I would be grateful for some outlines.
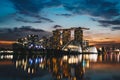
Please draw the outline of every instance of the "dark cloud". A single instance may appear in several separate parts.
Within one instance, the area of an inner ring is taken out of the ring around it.
[[[120,23],[120,19],[115,17],[119,17],[120,15],[120,8],[118,7],[120,3],[119,1],[115,1],[103,0],[73,0],[75,1],[71,0],[70,2],[64,1],[63,0],[63,5],[66,10],[70,11],[74,14],[83,15],[89,15],[94,17],[98,17],[96,18],[92,18],[92,21],[96,21],[100,23],[100,26],[108,27],[112,25],[119,25]],[[102,18],[106,20],[104,21],[105,20],[100,20]],[[113,21],[110,21],[111,20]]]
[[[62,28],[62,26],[58,25],[54,25],[53,28]]]
[[[110,24],[102,23],[101,22],[99,26],[106,27],[110,27],[112,25]]]
[[[17,13],[20,15],[26,16],[33,17],[37,19],[36,21],[31,21],[27,19],[22,18],[18,18],[15,20],[21,21],[27,23],[40,23],[44,21],[53,22],[52,20],[47,18],[41,17],[41,15],[39,15],[39,12],[44,8],[46,4],[43,2],[45,1],[37,0],[32,1],[34,0],[9,0],[14,4],[16,11],[17,9]]]
[[[55,22],[53,20],[43,17],[37,16],[33,16],[37,18],[37,20],[31,19],[33,20],[22,17],[19,16],[14,19],[17,21],[18,21],[26,23],[41,23],[45,21],[50,22]]]
[[[118,3],[116,2],[112,2],[105,0],[76,0],[72,2],[71,3],[66,1],[67,2],[63,2],[65,3],[63,4],[66,9],[73,12],[73,13],[80,14],[88,14],[94,16],[102,17],[106,18],[110,18],[114,16],[118,16],[119,15],[119,11],[117,10],[120,9],[116,7]],[[71,4],[73,5],[70,5]]]
[[[48,7],[54,7],[62,5],[60,4],[62,3],[58,0],[33,0],[35,1],[31,0],[10,0],[14,5],[16,9],[16,11],[17,9],[19,13],[27,15],[32,15],[30,13],[34,14],[35,12],[35,14],[40,12],[43,8]]]
[[[115,25],[120,25],[120,20],[98,20],[99,23],[103,24],[107,24],[110,25],[108,24]]]
[[[26,31],[39,32],[45,32],[45,31],[41,29],[36,29],[31,27],[33,26],[21,26],[20,28],[16,27],[12,28],[4,28],[0,29],[0,32],[5,33],[14,33],[19,32]]]
[[[33,28],[30,26],[23,26],[20,28],[18,29],[24,31],[25,30],[26,31],[39,32],[45,32],[45,31],[41,29],[37,29]],[[14,29],[15,29],[15,28],[14,27]]]
[[[38,14],[30,14],[32,13],[28,14],[27,16],[32,17],[36,19],[35,21],[31,21],[31,23],[39,23],[37,22],[41,23],[45,21],[48,22],[54,22],[54,21],[48,18],[44,17],[42,17]],[[29,23],[29,19],[25,19],[28,21]]]
[[[18,17],[14,19],[17,21],[18,21],[26,23],[42,23],[42,21],[38,20],[40,21],[35,21],[26,19],[22,17]]]
[[[12,33],[13,32],[11,28],[6,28],[4,29],[0,29],[0,34],[5,33]]]
[[[97,19],[93,18],[89,18],[93,21],[97,21]]]
[[[48,18],[42,17],[40,17],[40,19],[51,22],[55,22],[54,21]]]
[[[31,13],[38,13],[40,9],[44,8],[43,7],[42,3],[40,2],[39,1],[39,5],[42,5],[38,7],[38,5],[31,0],[9,0],[12,1],[15,7],[18,11],[24,13],[22,14],[26,14],[30,12]]]
[[[73,14],[55,14],[58,16],[62,16],[69,17],[73,16]]]
[[[61,0],[48,0],[48,2],[46,2],[43,4],[45,8],[46,7],[56,7],[62,5],[61,2]],[[40,0],[40,1],[41,1],[42,0]]]
[[[112,27],[113,32],[115,30],[120,30],[120,26],[118,27]]]
[[[119,29],[115,27],[116,26],[120,25],[120,18],[112,19],[108,19],[102,20],[94,18],[91,18],[92,21],[96,21],[100,23],[99,27],[100,26],[105,27],[109,27],[110,28],[114,26],[115,28],[117,29]],[[118,15],[118,17],[119,17],[119,16]],[[113,29],[112,28],[112,30],[113,30]]]
[[[39,36],[40,39],[42,36],[46,36],[47,37],[51,35],[52,35],[52,33],[45,31],[41,29],[37,29],[33,28],[30,26],[23,26],[19,28],[18,27],[12,28],[14,29],[8,28],[6,28],[0,29],[0,40],[15,40],[19,38],[24,37],[30,34],[34,34]],[[1,31],[2,31],[2,32],[1,33]]]
[[[53,22],[52,20],[45,17],[42,17],[41,15],[42,14],[41,11],[41,10],[45,8],[56,7],[62,6],[68,11],[72,13],[70,14],[55,14],[58,15],[64,16],[68,17],[71,16],[75,14],[80,15],[89,15],[95,17],[99,17],[96,19],[92,18],[93,21],[96,21],[100,23],[100,25],[106,27],[106,26],[115,25],[119,25],[120,20],[118,17],[116,20],[116,17],[120,16],[120,7],[119,9],[120,2],[119,0],[117,1],[118,0],[113,1],[109,0],[68,0],[70,1],[64,0],[10,0],[14,5],[18,13],[26,16],[30,16],[35,18],[38,19],[34,22],[37,23],[41,23],[43,21]],[[17,19],[20,21],[26,22],[30,22],[32,21],[26,20],[21,20]],[[101,20],[102,17],[105,20]],[[41,13],[40,15],[39,12],[40,14]]]

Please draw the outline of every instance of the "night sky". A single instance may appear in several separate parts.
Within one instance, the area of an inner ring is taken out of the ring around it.
[[[90,40],[91,44],[113,44],[120,43],[120,36],[119,38],[120,32],[120,0],[0,0],[0,44],[10,44],[15,40],[14,35],[20,36],[20,33],[26,33],[31,31],[35,32],[35,30],[43,30],[51,32],[53,30],[57,28],[62,28],[79,27],[83,27],[90,28],[90,30],[88,31],[84,31],[84,38],[88,40]],[[10,35],[13,38],[11,39],[10,40]],[[26,27],[27,25],[27,29]]]

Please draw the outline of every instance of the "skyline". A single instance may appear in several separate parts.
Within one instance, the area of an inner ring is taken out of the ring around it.
[[[116,0],[68,0],[70,1],[64,0],[43,0],[45,1],[37,0],[33,0],[35,1],[29,0],[24,1],[18,0],[1,0],[0,11],[0,35],[6,34],[7,35],[8,33],[9,35],[8,30],[12,30],[11,34],[12,36],[12,31],[15,35],[15,33],[13,29],[16,28],[20,29],[23,26],[32,26],[29,28],[32,28],[34,30],[40,29],[51,32],[51,31],[56,29],[59,28],[82,27],[90,28],[90,30],[88,31],[84,31],[84,38],[90,41],[91,44],[113,44],[120,43],[120,36],[119,38],[120,30],[120,1]],[[0,36],[0,44],[8,43],[12,43],[13,40],[7,39],[7,36]],[[28,29],[26,33],[30,31]]]

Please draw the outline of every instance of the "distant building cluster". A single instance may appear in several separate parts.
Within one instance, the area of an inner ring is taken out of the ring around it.
[[[39,39],[38,35],[35,35],[31,34],[33,35],[29,35],[26,37],[17,39],[17,41],[14,45],[13,43],[13,48],[16,49],[24,48],[27,49],[43,49],[44,48],[42,44],[39,40]]]
[[[77,28],[61,29],[57,29],[53,31],[53,36],[49,38],[45,37],[45,36],[40,39],[39,39],[38,35],[29,35],[23,38],[19,38],[15,44],[13,44],[13,48],[16,49],[22,48],[27,49],[54,49],[58,50],[71,51],[84,52],[88,51],[86,52],[90,52],[92,49],[92,52],[97,52],[97,50],[94,46],[92,47],[88,47],[89,45],[89,41],[87,40],[83,40],[83,30],[88,30],[88,28],[84,28],[78,27]]]

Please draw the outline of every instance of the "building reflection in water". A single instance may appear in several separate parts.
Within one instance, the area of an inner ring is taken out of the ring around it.
[[[105,62],[120,62],[120,54],[107,54],[103,55],[93,54],[80,54],[78,55],[72,55],[56,56],[50,56],[34,55],[30,56],[26,55],[27,56],[23,55],[14,56],[13,59],[16,65],[16,68],[20,68],[22,69],[29,74],[35,74],[39,68],[42,69],[44,69],[48,71],[53,75],[55,79],[59,80],[63,79],[70,80],[79,80],[84,78],[84,74],[85,74],[87,67],[89,70],[90,66],[90,63]]]
[[[37,69],[40,68],[42,68],[40,69],[44,68],[44,64],[43,61],[44,63],[44,58],[40,55],[35,55],[31,56],[25,55],[17,55],[19,56],[14,56],[14,60],[16,67],[17,68],[21,68],[29,74],[33,74],[36,73]]]
[[[100,62],[118,62],[119,64],[120,60],[120,54],[107,54],[103,55],[98,56],[99,59],[100,57],[101,56],[102,60],[101,58],[102,61]]]
[[[0,60],[5,60],[6,59],[8,60],[11,59],[9,60],[13,59],[13,55],[0,55]]]

